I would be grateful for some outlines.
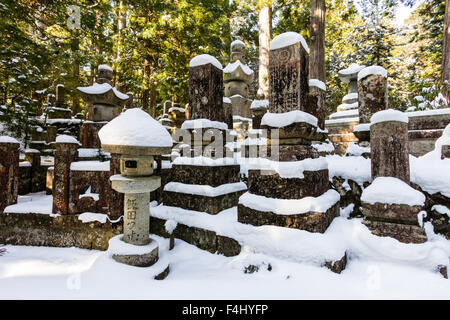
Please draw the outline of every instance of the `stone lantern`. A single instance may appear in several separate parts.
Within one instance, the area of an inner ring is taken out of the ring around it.
[[[113,77],[113,71],[108,65],[100,65],[98,68],[98,75],[96,83],[88,87],[77,87],[77,90],[83,100],[89,105],[88,120],[93,121],[110,121],[119,114],[119,108],[124,106],[129,98],[129,96],[120,92],[116,88],[111,85]]]
[[[161,186],[161,177],[154,175],[154,156],[170,153],[172,145],[172,138],[165,128],[144,111],[137,108],[127,110],[104,126],[99,132],[102,147],[104,151],[120,155],[120,174],[111,176],[112,188],[117,191],[124,194],[124,235],[109,244],[113,259],[119,262],[135,266],[148,267],[158,262],[158,243],[149,237],[149,211],[150,193]],[[124,251],[123,247],[129,248]],[[165,272],[169,271],[167,266]]]

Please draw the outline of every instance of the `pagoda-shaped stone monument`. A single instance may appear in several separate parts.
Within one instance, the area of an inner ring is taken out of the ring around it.
[[[261,121],[261,128],[268,130],[268,158],[262,158],[257,165],[251,167],[248,173],[248,191],[240,197],[238,208],[238,221],[258,226],[265,225],[273,225],[323,233],[338,214],[340,196],[336,191],[329,188],[328,163],[324,158],[319,158],[317,151],[312,147],[311,142],[316,140],[318,119],[305,111],[311,109],[311,103],[315,104],[309,93],[308,78],[308,47],[303,37],[297,33],[289,32],[275,37],[270,44],[270,91],[269,112],[264,115]]]
[[[92,86],[86,87],[77,87],[77,90],[84,102],[88,104],[87,121],[82,124],[80,135],[83,148],[90,148],[101,147],[98,138],[98,132],[102,126],[114,118],[119,115],[120,109],[126,103],[130,96],[122,93],[112,86],[113,72],[112,68],[106,65],[100,65],[98,68],[98,76],[96,81]]]
[[[231,56],[230,63],[223,69],[225,90],[224,91],[224,96],[230,99],[232,106],[232,112],[234,120],[238,127],[248,128],[252,115],[250,109],[251,101],[249,98],[249,85],[253,82],[254,74],[253,70],[246,64],[245,55],[245,44],[240,40],[236,40],[231,43]]]

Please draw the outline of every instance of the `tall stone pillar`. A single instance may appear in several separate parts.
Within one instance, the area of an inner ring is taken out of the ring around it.
[[[382,176],[389,177],[395,177],[409,184],[410,180],[409,150],[408,135],[408,117],[399,111],[387,110],[398,117],[392,119],[394,120],[377,122],[371,124],[370,129],[371,157],[371,165],[372,179]]]
[[[64,99],[65,93],[65,88],[63,84],[58,84],[56,87],[56,102],[55,106],[58,107],[64,107],[65,103]]]
[[[53,205],[52,212],[65,215],[69,213],[69,195],[70,169],[71,163],[77,160],[79,144],[77,140],[69,136],[58,136],[55,143],[54,166],[53,189]]]
[[[19,163],[19,150],[20,144],[16,139],[5,136],[0,136],[0,214],[9,205],[17,203],[18,191]]]
[[[323,130],[325,130],[326,106],[325,107],[326,93],[326,87],[324,83],[316,79],[311,79],[309,82],[309,86],[312,97],[315,97],[311,103],[311,111],[310,109],[311,114],[315,116],[318,120],[318,127]],[[312,103],[316,101],[316,104]]]
[[[370,141],[369,125],[371,116],[376,112],[384,110],[388,108],[387,74],[387,72],[384,68],[377,66],[363,68],[358,74],[358,94],[359,116],[359,125],[354,128],[354,134],[359,140],[361,142]]]
[[[270,53],[269,78],[269,85],[270,99],[269,112],[274,113],[281,113],[296,110],[307,111],[309,98],[308,97],[309,90],[308,75],[309,65],[308,48],[304,39],[298,34],[292,32],[288,32],[278,36],[271,42]],[[282,45],[290,38],[298,39],[294,44],[287,46]]]
[[[208,119],[214,121],[219,121],[224,122],[225,118],[225,113],[223,107],[223,74],[221,65],[217,62],[216,64],[209,63],[205,64],[198,64],[204,54],[192,59],[194,60],[189,69],[189,109],[190,119]]]
[[[29,149],[25,150],[25,161],[26,161],[30,162],[31,166],[31,175],[30,184],[31,182],[30,191],[32,193],[40,191],[40,177],[41,155],[39,151],[34,149]]]
[[[418,217],[425,204],[425,195],[409,186],[410,178],[408,143],[408,116],[397,110],[388,109],[375,113],[371,118],[370,133],[372,181],[371,185],[364,189],[361,198],[361,211],[364,216],[364,223],[374,235],[390,237],[406,243],[424,243],[427,239],[424,230],[419,222]],[[391,197],[394,192],[396,197]]]

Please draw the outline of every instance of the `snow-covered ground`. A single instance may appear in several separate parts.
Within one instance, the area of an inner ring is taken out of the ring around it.
[[[132,267],[120,264],[107,257],[105,252],[73,248],[62,248],[6,246],[8,252],[0,258],[0,299],[175,299],[425,299],[450,299],[450,281],[443,278],[439,274],[410,266],[364,259],[351,260],[347,267],[340,275],[332,273],[329,269],[285,261],[259,254],[253,254],[245,251],[236,257],[226,257],[201,250],[180,240],[176,240],[175,249],[168,253],[171,271],[168,277],[163,281],[152,280],[146,273],[146,268]],[[250,262],[262,264],[259,272],[249,274],[243,273],[243,266]],[[169,241],[155,236],[160,243],[162,250],[166,251]],[[270,263],[272,270],[268,271],[266,266]]]

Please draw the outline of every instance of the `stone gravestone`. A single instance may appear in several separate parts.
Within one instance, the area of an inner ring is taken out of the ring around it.
[[[224,158],[224,154],[227,131],[226,115],[223,109],[223,86],[222,67],[215,57],[207,55],[201,55],[191,59],[189,71],[189,94],[190,120],[186,120],[178,132],[184,132],[188,141],[183,141],[190,145],[188,154],[184,153],[181,157],[175,159],[172,166],[172,181],[165,185],[163,193],[163,201],[165,205],[214,214],[237,205],[238,198],[246,188],[245,184],[241,182],[239,174],[240,168],[231,158]],[[209,192],[203,192],[205,186],[211,187]],[[223,189],[226,191],[220,192],[214,191]]]
[[[269,112],[262,117],[261,128],[268,130],[270,158],[249,169],[248,192],[240,197],[238,208],[238,221],[258,226],[265,225],[273,225],[300,229],[312,232],[324,232],[332,221],[339,213],[339,193],[329,189],[327,162],[320,158],[310,143],[316,139],[318,119],[306,111],[318,106],[310,97],[308,83],[308,48],[302,36],[296,33],[289,32],[273,38],[270,47],[270,99]],[[276,149],[280,152],[277,156]],[[312,203],[322,204],[317,206]]]
[[[392,237],[402,242],[411,243],[421,243],[427,240],[425,233],[418,220],[418,216],[425,204],[425,195],[409,186],[410,178],[408,143],[408,118],[406,114],[397,110],[388,109],[374,114],[371,118],[370,132],[371,150],[371,162],[372,184],[363,191],[361,198],[362,206],[361,210],[365,218],[364,223],[375,235]]]

